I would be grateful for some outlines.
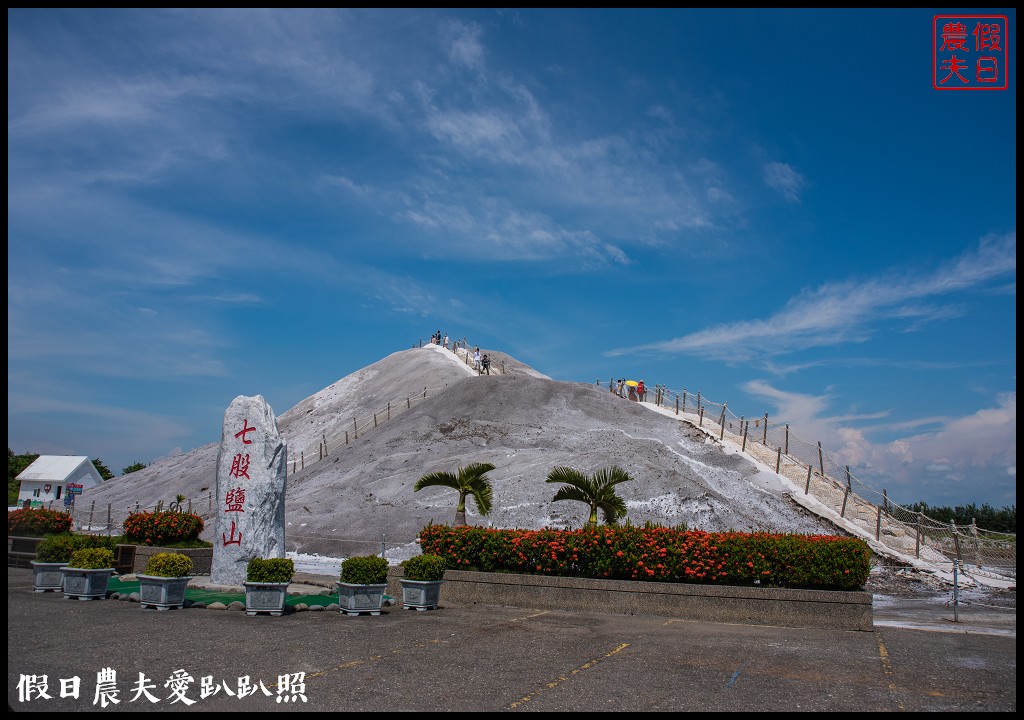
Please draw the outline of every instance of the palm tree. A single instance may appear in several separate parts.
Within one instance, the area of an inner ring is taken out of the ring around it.
[[[587,525],[591,527],[596,526],[598,509],[602,511],[607,524],[614,525],[618,519],[625,517],[627,511],[625,503],[616,493],[615,485],[634,479],[626,471],[617,466],[599,471],[589,478],[577,470],[567,467],[557,467],[549,473],[546,482],[564,484],[555,494],[554,501],[565,500],[573,500],[583,502],[589,505],[590,513]]]
[[[475,463],[464,467],[460,467],[457,474],[441,471],[428,474],[420,478],[414,486],[414,491],[433,486],[449,487],[458,491],[459,497],[456,511],[455,526],[466,525],[466,496],[472,496],[478,511],[481,515],[487,515],[491,509],[492,499],[492,489],[486,473],[495,469],[494,465],[487,463]]]

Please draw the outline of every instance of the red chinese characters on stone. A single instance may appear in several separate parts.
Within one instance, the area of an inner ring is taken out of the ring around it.
[[[250,457],[247,453],[246,455],[236,454],[232,461],[232,466],[229,474],[231,477],[238,478],[243,477],[247,479],[250,479],[248,472],[250,461]]]
[[[248,427],[247,418],[243,420],[243,429],[236,433],[234,437],[237,438],[241,437],[242,443],[248,445],[254,442],[246,437],[247,434],[256,430],[256,427]]]
[[[245,500],[245,490],[241,486],[227,491],[225,498],[226,512],[244,512],[243,508]]]
[[[224,533],[222,533],[222,541],[224,546],[233,545],[240,545],[242,537],[241,533],[237,533],[236,524],[232,519],[230,533],[230,538]]]

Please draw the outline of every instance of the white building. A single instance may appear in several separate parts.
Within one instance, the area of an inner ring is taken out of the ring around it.
[[[64,506],[69,493],[78,497],[83,491],[101,484],[103,480],[88,456],[71,456],[41,455],[16,477],[20,484],[18,504],[22,508],[28,500],[33,507],[55,505]]]

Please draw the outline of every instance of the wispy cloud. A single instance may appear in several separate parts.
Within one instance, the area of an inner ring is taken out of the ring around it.
[[[881,319],[900,318],[918,323],[950,316],[949,305],[932,305],[925,302],[955,292],[968,290],[1016,270],[1016,236],[1013,232],[1003,236],[987,236],[975,248],[931,274],[922,276],[909,270],[859,282],[851,280],[825,285],[792,298],[783,308],[768,318],[720,325],[667,341],[609,351],[610,356],[624,355],[632,352],[650,350],[668,353],[682,353],[735,362],[747,361],[761,355],[778,356],[814,347],[863,342],[875,333],[874,325]]]
[[[796,202],[800,201],[800,194],[806,182],[803,176],[787,163],[771,162],[762,165],[762,176],[766,185],[782,194],[787,201]]]

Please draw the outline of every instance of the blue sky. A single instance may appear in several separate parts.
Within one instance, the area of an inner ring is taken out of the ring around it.
[[[902,503],[1016,505],[1016,11],[969,11],[1009,16],[1007,91],[945,92],[933,88],[933,10],[785,11],[307,10],[8,10],[8,446],[15,451],[98,456],[114,471],[218,440],[225,408],[238,395],[264,395],[278,415],[338,379],[440,331],[512,355],[557,380],[592,382],[628,376],[707,397],[751,418],[766,413],[849,464],[856,476]]]

